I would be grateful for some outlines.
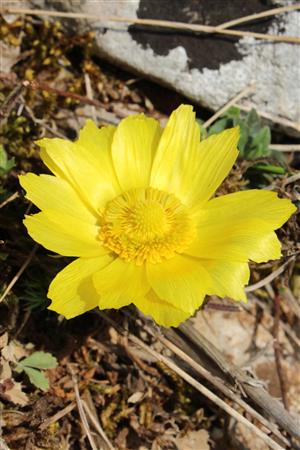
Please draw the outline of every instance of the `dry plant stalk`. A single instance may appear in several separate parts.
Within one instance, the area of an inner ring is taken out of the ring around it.
[[[31,262],[37,250],[38,246],[39,245],[35,244],[32,250],[29,254],[17,273],[16,274],[8,285],[4,292],[3,293],[0,298],[0,303],[4,300],[23,273]]]
[[[220,351],[197,330],[191,326],[192,325],[187,322],[180,325],[179,330],[187,342],[193,345],[196,353],[204,354],[218,366],[222,373],[232,379],[233,384],[241,386],[246,395],[269,416],[273,418],[277,423],[293,437],[300,439],[300,435],[299,420],[290,414],[278,400],[274,398],[262,387],[255,382],[255,381],[239,368],[227,360]]]
[[[251,37],[262,40],[300,44],[300,38],[292,36],[282,35],[275,35],[228,29],[228,24],[224,24],[226,28],[221,25],[217,26],[213,26],[198,24],[190,24],[188,23],[163,20],[145,19],[109,16],[109,17],[83,13],[66,12],[20,8],[1,7],[0,9],[0,13],[5,14],[19,14],[66,18],[73,19],[84,19],[94,21],[99,21],[104,24],[115,23],[121,23],[135,25],[153,26],[171,29],[185,30],[195,32],[199,32],[213,34],[219,34],[240,37]],[[296,9],[300,9],[300,5],[296,5]]]
[[[238,421],[242,423],[250,429],[262,439],[274,450],[283,450],[283,447],[278,444],[266,434],[248,420],[211,391],[204,386],[170,359],[159,353],[136,336],[130,333],[125,332],[121,327],[104,313],[99,311],[99,315],[110,324],[122,335],[126,335],[129,340],[140,347],[153,356],[156,360],[164,363],[188,383],[221,408]],[[227,366],[225,362],[223,366]],[[185,325],[189,328],[189,325]],[[228,366],[228,372],[229,370],[229,364]]]

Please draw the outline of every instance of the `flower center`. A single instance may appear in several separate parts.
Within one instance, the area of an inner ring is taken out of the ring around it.
[[[101,217],[101,227],[99,236],[102,244],[121,257],[128,261],[134,261],[138,265],[143,264],[146,260],[152,263],[156,263],[171,257],[187,248],[195,236],[195,227],[187,209],[174,195],[150,187],[145,189],[133,189],[125,192],[108,203]]]

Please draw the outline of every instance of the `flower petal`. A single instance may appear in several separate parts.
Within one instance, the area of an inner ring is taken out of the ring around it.
[[[205,295],[211,283],[210,278],[206,270],[201,263],[197,259],[182,255],[177,255],[158,264],[147,264],[147,273],[149,282],[153,290],[162,301],[169,303],[178,308],[191,314],[202,304]]]
[[[193,184],[189,186],[190,194],[187,193],[187,200],[190,205],[194,205],[198,208],[208,201],[213,195],[230,171],[238,155],[237,145],[239,140],[239,127],[235,127],[209,137],[201,142],[199,146],[199,157],[198,162],[190,172],[190,178]]]
[[[97,306],[99,302],[99,295],[94,286],[92,280],[92,275],[97,271],[109,264],[112,258],[108,255],[96,258],[82,258],[75,260],[58,273],[50,285],[48,295],[52,302],[48,309],[55,311],[60,314],[64,315],[68,319],[79,315]]]
[[[134,302],[136,298],[142,297],[149,291],[150,287],[147,280],[144,266],[138,266],[133,262],[128,262],[120,258],[116,258],[113,262],[96,273],[95,273],[93,278],[96,289],[100,295],[99,306],[100,309],[113,308],[119,308]]]
[[[41,154],[43,161],[55,175],[68,181],[87,205],[91,207],[93,211],[98,212],[100,208],[104,207],[108,201],[119,195],[120,191],[119,185],[114,172],[111,159],[111,150],[110,145],[113,133],[113,129],[104,127],[98,133],[97,145],[90,146],[90,140],[85,141],[84,137],[91,126],[89,122],[88,128],[83,130],[79,141],[74,143],[63,139],[43,139],[37,142],[42,147]]]
[[[31,216],[26,216],[24,223],[31,237],[46,248],[50,250],[65,256],[74,256],[93,257],[108,253],[102,246],[100,242],[97,238],[99,230],[96,225],[83,222],[71,216],[55,211],[48,210]]]
[[[151,173],[151,178],[150,185],[155,188],[172,193],[184,201],[188,193],[192,188],[191,184],[193,181],[190,176],[191,172],[195,172],[195,164],[198,168],[200,135],[200,128],[196,121],[192,106],[188,105],[180,105],[171,115],[163,132],[155,155]]]
[[[85,126],[80,131],[79,137],[76,143],[80,146],[83,157],[103,176],[105,174],[108,180],[115,185],[116,190],[121,189],[117,181],[112,159],[112,154],[111,150],[113,139],[116,129],[116,127],[110,125],[99,128],[91,119],[87,120]]]
[[[185,311],[177,308],[173,305],[164,301],[160,300],[152,289],[147,295],[142,298],[136,299],[134,303],[144,314],[152,317],[156,322],[158,324],[162,326],[169,327],[173,326],[176,327],[182,322],[192,315],[189,311]]]
[[[198,258],[221,259],[230,259],[243,262],[250,260],[258,262],[263,262],[281,257],[281,247],[276,235],[273,231],[282,225],[296,209],[289,200],[278,198],[276,193],[262,190],[249,190],[223,196],[213,199],[206,204],[204,209],[200,210],[198,216],[198,236],[189,249],[184,252]]]
[[[66,180],[54,176],[46,175],[41,175],[39,176],[32,173],[27,174],[19,177],[20,184],[26,191],[26,197],[42,210],[50,209],[65,214],[69,215],[85,222],[92,223],[96,222],[96,216],[92,214],[85,204],[81,199],[76,192]]]
[[[148,187],[153,157],[155,151],[160,137],[160,127],[157,121],[141,114],[139,115],[129,116],[121,121],[114,136],[112,147],[112,156],[116,173],[123,190],[128,190],[134,188]]]
[[[201,264],[206,268],[211,278],[211,284],[207,291],[207,295],[216,295],[222,298],[229,297],[235,300],[247,302],[247,298],[243,287],[248,283],[250,275],[249,267],[247,263],[243,263],[231,261],[219,260],[200,260]]]
[[[238,192],[222,196],[215,198],[205,205],[205,210],[215,213],[215,217],[219,217],[219,221],[222,220],[230,219],[231,221],[243,218],[257,218],[262,220],[268,224],[270,231],[281,227],[296,210],[296,208],[290,200],[278,198],[277,193],[267,190],[252,189]]]
[[[200,142],[200,130],[195,118],[195,114],[190,105],[182,105],[173,112],[162,135],[153,163],[150,185],[155,188],[173,193],[186,205],[201,205],[209,199],[230,171],[238,155],[237,144],[239,137],[239,128],[233,128],[212,136]]]

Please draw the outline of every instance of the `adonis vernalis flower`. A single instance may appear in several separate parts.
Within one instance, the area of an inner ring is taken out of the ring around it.
[[[126,118],[116,127],[108,126],[100,129],[91,121],[87,121],[76,142],[56,138],[39,140],[42,159],[54,176],[29,174],[20,177],[21,185],[27,192],[27,197],[42,211],[25,219],[25,224],[31,237],[48,249],[63,255],[78,258],[59,273],[51,283],[48,294],[52,302],[50,308],[69,319],[93,308],[118,308],[133,303],[144,313],[153,317],[157,323],[167,326],[176,326],[195,312],[207,294],[246,301],[244,287],[249,281],[249,261],[263,262],[281,257],[281,247],[274,230],[280,227],[296,209],[288,199],[279,199],[275,193],[264,190],[248,190],[213,198],[215,192],[233,166],[238,154],[239,128],[231,128],[200,142],[200,130],[191,106],[182,104],[170,117],[166,127],[162,129],[157,121],[140,114]]]

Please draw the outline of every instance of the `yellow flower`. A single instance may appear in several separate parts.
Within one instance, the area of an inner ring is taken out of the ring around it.
[[[151,315],[157,323],[166,326],[176,326],[191,315],[202,303],[206,294],[246,301],[244,287],[249,281],[248,260],[262,262],[281,257],[281,247],[274,231],[282,225],[296,209],[289,200],[279,199],[275,193],[262,190],[249,190],[210,199],[229,172],[237,157],[238,128],[234,128],[200,141],[200,131],[191,106],[182,104],[171,116],[165,128],[161,129],[157,121],[140,114],[123,119],[118,127],[107,126],[100,129],[91,121],[87,122],[76,142],[60,139],[41,139],[41,158],[55,176],[30,174],[20,177],[21,186],[27,191],[27,197],[41,209],[39,213],[26,217],[25,224],[31,237],[48,249],[64,256],[79,257],[59,273],[51,283],[48,294],[52,302],[50,309],[71,318],[97,306],[101,309],[118,308],[133,303],[147,315]]]

